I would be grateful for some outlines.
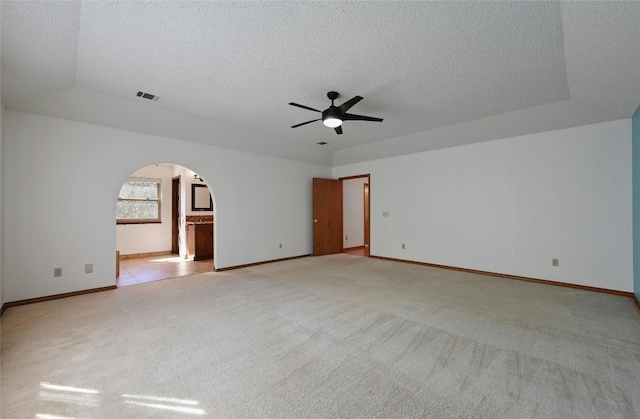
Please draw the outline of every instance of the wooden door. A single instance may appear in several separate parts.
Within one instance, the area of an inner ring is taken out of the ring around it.
[[[314,178],[313,181],[313,255],[316,256],[339,253],[342,252],[343,215],[342,211],[343,199],[342,184],[341,180]]]
[[[369,257],[370,253],[370,201],[369,184],[364,184],[364,255]]]
[[[179,209],[180,187],[180,176],[172,179],[172,217],[171,221],[172,237],[172,248],[171,250],[172,254],[179,254],[179,220],[180,216]]]

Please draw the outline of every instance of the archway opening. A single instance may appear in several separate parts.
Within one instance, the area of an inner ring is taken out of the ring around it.
[[[215,232],[214,224],[215,204],[214,196],[207,182],[196,172],[179,164],[167,163],[158,163],[143,167],[132,173],[122,186],[117,198],[116,207],[116,282],[118,286],[132,285],[164,279],[189,276],[214,270],[214,254]]]

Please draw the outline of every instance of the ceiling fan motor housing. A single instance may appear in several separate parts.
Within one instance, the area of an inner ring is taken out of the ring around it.
[[[343,113],[339,108],[335,106],[332,106],[322,112],[322,119],[323,121],[327,119],[327,118],[331,118],[342,119]]]

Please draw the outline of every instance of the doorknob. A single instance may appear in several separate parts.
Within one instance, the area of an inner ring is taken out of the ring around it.
[[[318,223],[318,220],[316,219],[313,220],[314,223]]]

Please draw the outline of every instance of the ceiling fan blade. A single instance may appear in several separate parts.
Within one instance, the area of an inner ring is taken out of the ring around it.
[[[321,120],[322,119],[316,119],[314,120],[313,120],[305,122],[292,126],[290,127],[293,128],[300,127],[300,126],[304,125]]]
[[[345,112],[361,100],[364,98],[360,96],[356,96],[339,106],[339,108],[341,112]]]
[[[382,122],[383,120],[382,118],[378,118],[366,116],[357,115],[345,113],[343,116],[343,120],[356,120],[369,121]]]
[[[290,102],[289,105],[295,106],[301,108],[321,113],[322,112],[318,110],[307,106],[301,105],[296,103]]]
[[[339,127],[335,127],[335,130],[338,135],[341,135],[343,133],[342,128],[341,126],[337,126]]]

